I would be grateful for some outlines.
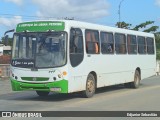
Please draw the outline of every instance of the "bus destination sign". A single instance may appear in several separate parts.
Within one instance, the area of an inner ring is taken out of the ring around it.
[[[21,23],[17,25],[16,32],[22,32],[26,31],[31,32],[45,32],[50,30],[57,31],[63,31],[65,27],[65,26],[64,22],[54,21],[39,21],[35,22],[27,22]]]

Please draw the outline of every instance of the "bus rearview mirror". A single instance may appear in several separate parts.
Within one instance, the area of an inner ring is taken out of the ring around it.
[[[5,35],[4,40],[4,45],[7,46],[8,44],[8,40],[9,36],[7,35]]]

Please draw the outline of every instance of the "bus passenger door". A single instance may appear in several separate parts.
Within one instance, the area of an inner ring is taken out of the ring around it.
[[[70,33],[70,44],[69,42],[70,46],[70,52],[69,50],[70,54],[69,56],[70,58],[70,62],[71,66],[69,70],[71,79],[71,83],[70,85],[72,90],[70,91],[79,91],[84,90],[85,86],[84,84],[85,80],[83,79],[85,79],[84,74],[84,61],[83,63],[84,55],[83,39],[83,35],[81,29],[77,28],[71,28]]]

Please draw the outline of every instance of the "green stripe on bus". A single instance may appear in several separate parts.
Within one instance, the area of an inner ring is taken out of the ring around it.
[[[61,92],[60,90],[59,93],[68,93],[68,81],[66,80],[62,80],[54,82],[46,83],[30,83],[20,82],[16,80],[12,79],[11,80],[12,90],[15,91],[29,90],[33,90],[36,91],[34,90],[41,91],[50,91],[50,88],[61,88]]]

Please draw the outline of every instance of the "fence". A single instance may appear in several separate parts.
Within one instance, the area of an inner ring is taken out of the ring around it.
[[[6,78],[10,77],[10,64],[0,64],[0,77],[2,78]]]

